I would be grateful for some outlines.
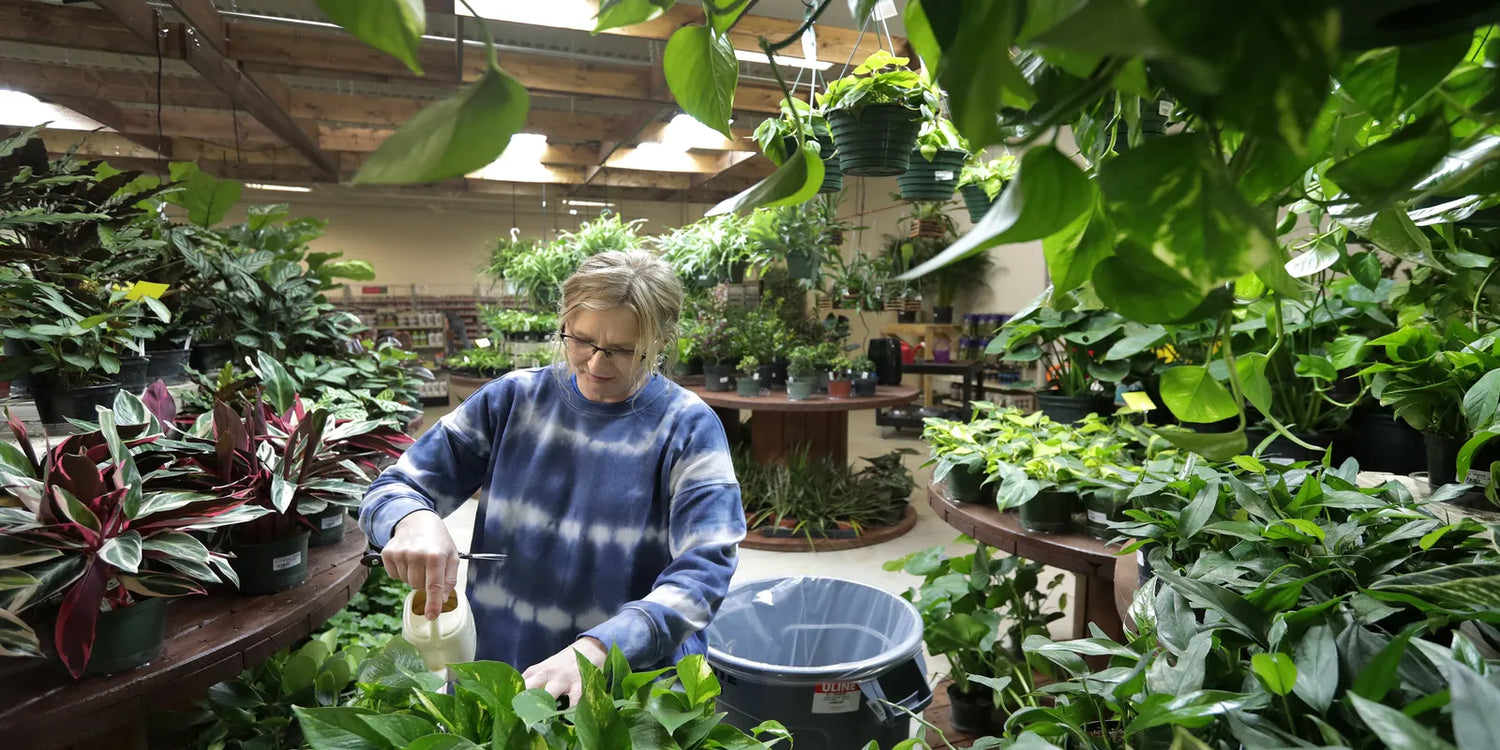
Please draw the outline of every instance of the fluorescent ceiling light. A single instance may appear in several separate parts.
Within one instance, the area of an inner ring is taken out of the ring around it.
[[[808,69],[819,71],[825,71],[834,65],[832,61],[810,60],[799,57],[793,57],[781,55],[775,55],[773,59],[778,66]],[[764,51],[754,51],[737,49],[733,52],[737,60],[754,63],[767,64],[767,59]]]
[[[100,129],[110,130],[106,126],[69,109],[46,103],[27,93],[12,90],[0,89],[0,125],[27,128],[45,125],[53,129],[90,131]]]
[[[571,206],[594,207],[611,207],[615,205],[613,202],[585,200],[568,199],[563,202]]]
[[[312,188],[299,186],[263,183],[245,183],[244,187],[254,190],[273,191],[305,193],[310,192]]]

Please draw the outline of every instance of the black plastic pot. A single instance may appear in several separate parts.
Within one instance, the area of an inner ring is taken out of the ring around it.
[[[877,376],[873,373],[865,373],[864,376],[855,378],[853,382],[852,392],[855,397],[872,397],[876,395],[876,389],[879,381]]]
[[[903,310],[897,312],[897,323],[907,324],[916,323],[917,311],[911,310]]]
[[[921,117],[920,111],[893,104],[875,104],[866,106],[857,114],[847,110],[834,110],[827,115],[843,173],[850,176],[865,177],[895,176],[904,173],[908,169],[911,152],[920,129]]]
[[[876,368],[879,384],[887,386],[901,386],[902,378],[900,339],[892,337],[872,337],[867,346],[867,357],[876,364]]]
[[[1093,538],[1106,541],[1115,537],[1116,533],[1107,523],[1121,520],[1121,512],[1125,505],[1125,493],[1106,490],[1095,490],[1080,496],[1083,512],[1081,518],[1081,527],[1087,535]]]
[[[966,503],[985,504],[993,502],[996,486],[982,484],[987,476],[983,471],[964,466],[954,466],[946,476],[950,499],[958,503]]]
[[[1456,467],[1458,453],[1464,441],[1458,438],[1424,432],[1422,434],[1425,450],[1425,457],[1429,486],[1434,489],[1446,484],[1456,483]]]
[[[52,382],[34,382],[32,390],[40,421],[44,424],[67,424],[67,418],[92,422],[97,420],[96,407],[112,408],[115,397],[121,390],[120,384],[113,382],[97,385],[78,387],[64,387]]]
[[[234,351],[232,342],[224,341],[215,341],[196,344],[191,348],[190,363],[193,369],[204,373],[218,370],[233,359]]]
[[[1040,493],[1018,508],[1021,526],[1026,531],[1044,533],[1061,533],[1071,529],[1073,507],[1077,498],[1073,494],[1047,491]]]
[[[746,274],[748,270],[748,262],[739,261],[731,263],[727,271],[727,276],[724,280],[730,283],[743,283]]]
[[[934,324],[952,324],[954,308],[950,305],[945,306],[935,306],[933,309],[933,320]]]
[[[960,188],[971,222],[975,224],[979,223],[992,207],[993,201],[981,185],[969,184]]]
[[[1278,433],[1259,455],[1264,458],[1274,458],[1300,462],[1304,461],[1317,462],[1322,460],[1325,451],[1310,449],[1291,441]],[[1313,445],[1326,447],[1332,443],[1332,436],[1320,433],[1293,432],[1299,440]],[[1247,431],[1247,439],[1249,446],[1252,450],[1269,434],[1269,432]]]
[[[771,364],[761,365],[758,369],[759,381],[762,386],[769,390],[776,389],[776,365]],[[784,375],[781,383],[783,390],[785,383]]]
[[[931,160],[926,159],[918,148],[910,155],[907,170],[897,178],[899,188],[902,199],[911,202],[922,201],[943,202],[951,199],[957,188],[957,181],[968,154],[962,151],[944,149],[936,152]]]
[[[330,505],[324,512],[307,517],[307,521],[313,526],[308,543],[309,547],[325,546],[335,544],[343,540],[345,534],[347,510],[340,506]]]
[[[727,365],[704,365],[705,382],[705,390],[713,392],[726,392],[734,389],[734,367]]]
[[[1426,470],[1425,451],[1422,434],[1385,409],[1357,408],[1352,412],[1348,428],[1350,438],[1347,442],[1355,459],[1363,470],[1390,472],[1403,475]]]
[[[801,279],[815,279],[821,265],[819,259],[811,253],[788,253],[786,257],[788,272],[792,278]]]
[[[294,535],[263,544],[242,544],[231,542],[229,549],[236,556],[230,561],[240,580],[240,593],[248,595],[272,594],[299,586],[306,582],[308,567],[308,551],[310,532],[303,531]]]
[[[89,660],[83,671],[83,677],[109,674],[129,670],[147,663],[161,652],[165,636],[168,599],[161,597],[142,597],[131,606],[98,613],[94,641]]]
[[[149,358],[144,356],[120,358],[120,370],[115,378],[120,384],[123,391],[133,394],[138,395],[143,391],[148,383]]]
[[[147,355],[149,360],[146,372],[146,382],[148,386],[159,379],[167,385],[175,385],[187,383],[188,379],[186,368],[189,364],[191,352],[187,349],[175,349],[173,350],[148,350]]]
[[[987,736],[1002,734],[1008,714],[994,706],[992,692],[987,688],[976,685],[973,693],[964,693],[957,690],[955,685],[950,683],[946,689],[950,700],[950,721],[954,731],[973,736]]]
[[[1038,393],[1036,396],[1039,408],[1046,416],[1055,422],[1067,424],[1080,421],[1091,412],[1106,417],[1113,414],[1116,408],[1113,398],[1106,396],[1068,396],[1056,393]]]
[[[776,360],[772,366],[772,377],[771,388],[778,390],[785,390],[787,386],[789,362],[784,360]]]

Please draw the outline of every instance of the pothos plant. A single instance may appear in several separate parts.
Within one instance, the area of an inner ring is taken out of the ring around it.
[[[987,161],[972,159],[966,163],[961,171],[957,185],[960,189],[968,185],[975,185],[983,189],[987,197],[994,199],[999,195],[1005,184],[1014,178],[1017,170],[1017,159],[1008,153]]]
[[[1065,396],[1112,395],[1116,386],[1148,372],[1154,357],[1150,352],[1138,351],[1127,357],[1109,357],[1114,345],[1124,339],[1126,321],[1124,317],[1106,308],[1085,288],[1063,292],[1054,287],[1046,290],[1001,327],[987,349],[986,354],[998,354],[1003,360],[1038,365],[1044,378],[1043,388]]]
[[[803,143],[831,137],[827,120],[820,110],[814,109],[803,99],[790,98],[781,100],[779,117],[765,119],[756,128],[753,134],[754,139],[768,159],[778,165],[784,163],[789,156],[793,155],[786,147],[789,139],[796,143]]]

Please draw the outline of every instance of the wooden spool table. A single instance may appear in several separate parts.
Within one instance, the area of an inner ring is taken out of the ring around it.
[[[929,483],[927,490],[929,504],[941,519],[962,533],[1003,552],[1074,573],[1075,585],[1073,597],[1075,612],[1072,631],[1072,638],[1089,638],[1088,623],[1095,623],[1111,638],[1118,640],[1123,637],[1121,614],[1116,604],[1115,582],[1117,565],[1127,571],[1134,569],[1134,559],[1117,555],[1118,548],[1081,534],[1050,534],[1029,532],[1021,528],[1018,515],[999,511],[995,506],[954,502],[948,499],[947,481]]]
[[[708,391],[702,386],[688,387],[718,413],[732,445],[740,440],[739,410],[750,410],[754,415],[751,443],[752,456],[762,464],[781,461],[799,446],[806,446],[809,459],[828,458],[842,464],[848,463],[848,414],[852,411],[874,409],[905,404],[915,399],[919,393],[916,388],[878,386],[874,396],[836,399],[817,393],[807,400],[790,401],[786,391],[772,391],[765,396],[741,397],[735,391],[721,392]]]
[[[75,681],[59,665],[44,659],[0,659],[0,735],[9,747],[37,750],[75,746],[95,748],[145,747],[145,720],[149,711],[172,707],[201,696],[213,684],[227,680],[307,636],[345,606],[365,581],[367,570],[359,563],[368,543],[352,519],[345,518],[346,534],[340,544],[310,549],[308,581],[300,587],[277,594],[251,597],[228,593],[186,598],[170,604],[163,652],[151,662],[134,670]]]

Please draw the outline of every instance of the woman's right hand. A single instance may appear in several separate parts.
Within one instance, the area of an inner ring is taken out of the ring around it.
[[[446,526],[436,512],[424,510],[411,513],[398,523],[390,541],[382,551],[382,561],[387,572],[417,590],[425,591],[426,599],[425,616],[430,620],[436,620],[448,595],[456,588],[459,560],[454,542]]]

